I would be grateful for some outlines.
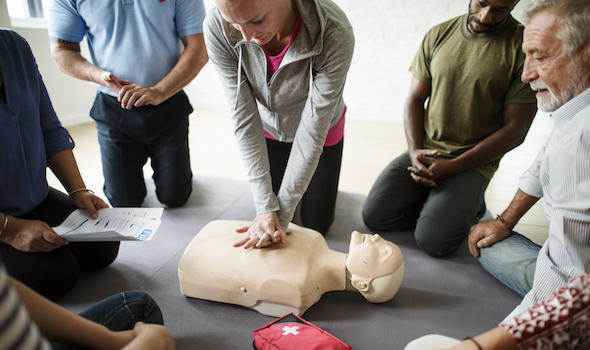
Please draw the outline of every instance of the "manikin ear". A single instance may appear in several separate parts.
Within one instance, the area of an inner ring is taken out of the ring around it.
[[[369,289],[370,285],[370,281],[366,279],[362,279],[352,278],[351,281],[352,284],[354,288],[355,288],[361,292],[367,292]]]
[[[384,262],[388,261],[391,257],[393,253],[393,250],[391,246],[387,245],[381,247],[380,250],[379,258],[380,262]]]

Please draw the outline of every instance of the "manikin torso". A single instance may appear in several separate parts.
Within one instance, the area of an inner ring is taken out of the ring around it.
[[[188,245],[180,261],[178,270],[181,291],[186,296],[240,305],[254,309],[266,315],[281,316],[290,312],[301,314],[318,300],[326,292],[336,290],[344,290],[347,286],[346,254],[332,250],[327,245],[322,235],[315,231],[290,224],[287,236],[283,245],[261,249],[232,247],[242,236],[236,233],[235,229],[250,223],[237,221],[214,221],[205,226]],[[395,270],[400,271],[399,284],[403,275],[403,259],[400,252],[396,251]]]

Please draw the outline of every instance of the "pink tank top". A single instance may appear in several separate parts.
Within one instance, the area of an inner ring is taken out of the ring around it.
[[[279,54],[272,56],[265,46],[262,46],[267,56],[269,64],[269,78],[273,75],[279,67],[285,54],[297,36],[300,30],[302,24],[302,20],[301,16],[298,16],[290,41]],[[338,143],[343,138],[345,121],[346,105],[341,118],[337,124],[332,127],[327,134],[324,146],[332,146]],[[277,140],[265,130],[264,133],[265,137],[273,140]]]

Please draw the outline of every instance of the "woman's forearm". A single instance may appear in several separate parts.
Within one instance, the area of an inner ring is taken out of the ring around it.
[[[31,318],[37,325],[46,338],[52,341],[71,344],[77,344],[92,349],[119,349],[126,345],[132,338],[131,332],[121,333],[115,334],[102,325],[93,322],[73,313],[45,298],[18,281],[11,278],[11,282],[16,290],[22,303],[24,304]]]

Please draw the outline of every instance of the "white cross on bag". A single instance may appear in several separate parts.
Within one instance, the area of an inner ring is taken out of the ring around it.
[[[300,327],[296,326],[290,327],[286,326],[284,328],[283,326],[283,331],[282,335],[286,335],[290,334],[297,335],[300,333],[296,330]]]

